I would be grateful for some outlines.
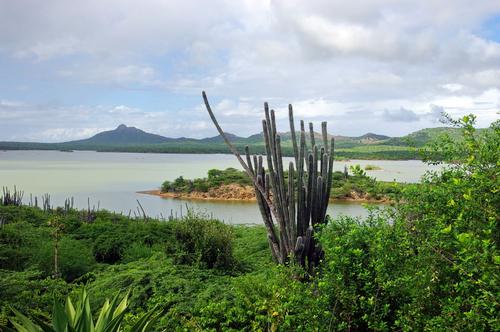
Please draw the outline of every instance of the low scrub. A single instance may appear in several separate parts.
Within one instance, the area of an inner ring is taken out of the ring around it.
[[[216,220],[203,219],[190,213],[188,216],[178,221],[172,221],[173,233],[177,244],[171,247],[167,245],[167,252],[175,254],[176,262],[184,264],[197,264],[201,267],[223,269],[227,270],[231,268],[234,263],[232,243],[233,241],[233,232],[231,227]]]

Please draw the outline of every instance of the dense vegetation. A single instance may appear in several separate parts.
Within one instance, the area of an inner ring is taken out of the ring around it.
[[[184,153],[207,154],[226,154],[231,153],[224,143],[218,142],[200,142],[193,140],[178,142],[170,142],[154,144],[130,144],[121,146],[119,145],[64,143],[41,143],[19,142],[0,142],[0,150],[58,150],[62,151],[81,150],[88,150],[102,152],[119,152],[142,153]],[[336,159],[343,159],[400,160],[419,159],[419,155],[414,149],[409,146],[394,146],[382,144],[378,145],[362,145],[356,144],[356,146],[336,149]],[[265,154],[265,147],[259,143],[235,143],[236,148],[243,154],[246,145],[250,146],[251,150],[258,154]],[[286,156],[291,156],[293,151],[291,146],[283,146],[283,154]]]
[[[162,192],[184,192],[188,193],[193,191],[206,192],[210,189],[220,187],[221,185],[236,184],[242,186],[247,186],[252,185],[252,181],[245,172],[232,168],[228,168],[224,170],[212,169],[208,171],[208,176],[205,178],[196,178],[192,180],[184,179],[182,176],[177,178],[173,181],[165,181],[161,187]]]
[[[383,199],[392,200],[396,200],[405,184],[394,182],[390,182],[378,181],[366,175],[367,174],[357,165],[343,172],[338,171],[333,173],[333,181],[331,195],[331,199],[337,199],[358,198],[372,200],[379,200]],[[211,189],[218,188],[223,185],[234,184],[242,186],[251,186],[252,182],[246,173],[233,168],[228,168],[224,170],[210,169],[206,178],[185,179],[181,176],[172,181],[165,181],[160,188],[162,192],[184,193],[199,192],[207,192]],[[285,172],[286,180],[289,172]]]
[[[500,330],[499,303],[500,254],[498,250],[500,198],[499,194],[500,122],[495,122],[490,131],[477,134],[472,126],[473,118],[467,117],[454,124],[462,127],[463,139],[459,142],[451,138],[442,140],[431,148],[439,154],[428,155],[428,162],[446,161],[449,165],[443,172],[427,174],[418,188],[411,186],[403,188],[400,202],[393,207],[374,211],[364,220],[346,217],[330,220],[318,233],[326,258],[315,276],[306,280],[295,266],[277,266],[272,261],[263,227],[230,226],[192,214],[182,219],[168,222],[136,220],[104,211],[96,212],[95,219],[89,222],[84,211],[61,209],[44,212],[37,208],[9,204],[0,206],[0,323],[7,324],[6,317],[12,317],[10,306],[41,320],[49,320],[54,295],[58,299],[79,294],[83,284],[91,296],[90,307],[97,308],[120,291],[130,290],[129,309],[123,319],[124,328],[132,327],[143,313],[155,308],[161,314],[155,328],[164,330],[215,331],[266,330],[293,331],[364,330],[491,331]],[[60,278],[54,278],[54,249],[58,243]]]

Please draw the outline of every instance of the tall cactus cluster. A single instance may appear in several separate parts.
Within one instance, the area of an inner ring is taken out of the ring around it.
[[[258,204],[268,235],[269,244],[275,261],[281,264],[287,263],[290,259],[294,259],[309,272],[317,266],[323,255],[321,248],[314,238],[314,227],[325,222],[332,181],[334,146],[334,139],[328,140],[326,121],[322,123],[322,138],[320,146],[316,143],[313,123],[309,123],[309,135],[307,135],[303,120],[300,124],[300,136],[298,141],[295,126],[292,105],[289,106],[289,122],[294,155],[294,161],[289,162],[287,175],[283,161],[281,138],[276,129],[275,112],[264,103],[265,118],[262,122],[266,155],[266,169],[263,156],[251,156],[248,146],[245,148],[246,160],[243,159],[237,149],[231,143],[218,123],[212,110],[205,92],[203,92],[203,98],[208,112],[219,133],[239,161],[243,168],[253,181]],[[306,136],[310,137],[307,144]]]
[[[5,206],[9,205],[20,206],[22,205],[22,200],[24,195],[24,191],[18,191],[16,187],[14,185],[14,189],[12,192],[6,187],[2,187],[3,194],[0,198],[0,205],[5,205]]]

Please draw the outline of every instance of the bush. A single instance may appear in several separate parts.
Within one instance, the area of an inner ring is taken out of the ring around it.
[[[45,229],[39,227],[35,227],[25,222],[18,222],[5,225],[0,228],[0,269],[18,270],[22,270],[28,267],[31,259],[33,255],[49,236],[49,232]]]
[[[118,234],[104,234],[96,238],[94,243],[92,251],[96,261],[98,262],[112,264],[116,263],[122,259],[123,252],[127,244],[126,240]]]
[[[23,206],[4,206],[0,205],[0,220],[5,224],[13,223],[18,222],[25,222],[35,226],[46,225],[49,215],[45,213],[41,209],[33,207]]]
[[[399,307],[408,297],[411,292],[407,289],[414,286],[405,283],[403,278],[399,280],[401,274],[405,275],[405,261],[411,258],[412,252],[405,247],[406,243],[400,235],[399,230],[388,223],[386,216],[378,215],[372,215],[366,220],[362,221],[348,217],[344,217],[330,222],[328,226],[321,233],[320,241],[323,246],[327,260],[319,283],[319,292],[328,297],[327,307],[334,310],[331,323],[337,331],[352,330],[394,330]]]
[[[194,263],[206,268],[230,269],[234,263],[232,247],[233,235],[231,227],[217,220],[208,220],[191,214],[180,221],[173,221],[172,224],[176,243],[167,243],[167,252],[175,252],[177,262],[185,264],[192,264]]]
[[[193,180],[193,188],[195,191],[202,192],[208,192],[208,191],[210,188],[208,181],[204,179],[197,179]]]
[[[135,242],[125,248],[122,255],[122,262],[125,263],[132,262],[137,260],[147,258],[154,254],[153,253],[157,251],[161,251],[161,248],[157,245],[153,246],[143,243]]]
[[[72,284],[68,284],[63,280],[59,279],[43,278],[42,273],[35,270],[26,270],[21,272],[13,271],[0,270],[0,311],[6,311],[10,306],[22,311],[32,310],[39,312],[48,312],[52,305],[54,298],[61,298],[69,294],[72,288]]]
[[[281,266],[274,266],[263,273],[255,273],[228,280],[229,285],[224,288],[216,287],[206,291],[193,308],[194,316],[187,325],[198,326],[201,330],[218,331],[320,331],[327,330],[331,313],[325,310],[321,304],[321,295],[317,294],[315,285],[302,282],[295,277],[302,272],[297,266],[297,269]]]
[[[91,270],[94,263],[95,263],[91,248],[87,244],[82,241],[78,241],[70,237],[66,236],[61,238],[59,242],[58,259],[58,268],[62,278],[69,282],[85,274]],[[40,271],[44,272],[45,277],[53,275],[54,269],[54,245],[53,240],[44,243],[33,257],[33,265],[37,265]]]
[[[447,162],[445,169],[438,173],[429,173],[418,186],[406,186],[402,193],[402,203],[393,210],[374,213],[363,222],[350,218],[343,218],[332,221],[322,230],[320,238],[327,260],[323,267],[323,273],[318,282],[319,292],[327,296],[327,308],[334,311],[332,326],[337,330],[497,330],[499,318],[498,311],[500,286],[498,282],[500,255],[498,251],[500,198],[498,194],[498,186],[500,150],[500,121],[493,123],[490,129],[479,133],[473,128],[473,117],[466,117],[457,123],[462,127],[463,140],[445,139],[435,144],[428,160],[434,163]]]
[[[382,168],[376,165],[373,165],[370,164],[366,165],[364,169],[367,170],[381,170]]]
[[[210,187],[217,187],[224,184],[230,184],[234,183],[242,185],[252,185],[252,181],[244,171],[240,171],[236,169],[232,168],[228,168],[223,170],[212,169],[208,171],[208,176],[207,180]]]

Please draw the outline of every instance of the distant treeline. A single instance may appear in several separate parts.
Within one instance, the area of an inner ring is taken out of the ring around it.
[[[226,154],[231,153],[224,143],[210,143],[212,144],[193,142],[152,144],[123,146],[115,145],[99,145],[79,144],[57,143],[40,143],[18,142],[0,142],[0,150],[58,150],[62,151],[75,150],[82,150],[104,152],[156,153],[184,153],[207,154],[214,154],[219,153]],[[358,147],[348,148],[344,147],[338,148],[335,155],[336,159],[363,159],[372,160],[376,159],[399,160],[419,159],[419,154],[410,147],[399,147],[399,149],[394,149],[394,147],[385,145],[376,145],[369,148]],[[251,144],[249,146],[252,154],[265,154],[264,147],[262,144]],[[283,146],[283,154],[286,156],[293,156],[293,151],[291,146]],[[235,147],[243,154],[246,144],[235,143]]]

